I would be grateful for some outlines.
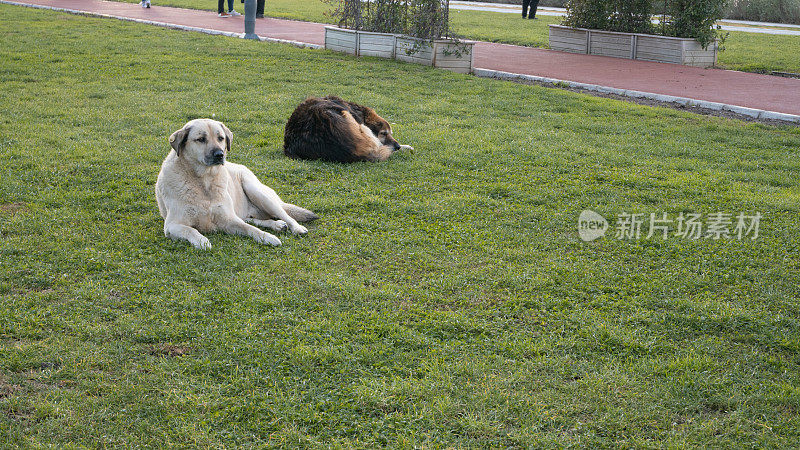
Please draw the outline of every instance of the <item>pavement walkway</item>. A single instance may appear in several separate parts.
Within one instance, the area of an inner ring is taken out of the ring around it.
[[[477,42],[474,51],[474,66],[478,68],[574,82],[661,95],[678,97],[800,116],[800,79],[796,79],[717,69],[704,69],[672,64],[657,63],[561,52],[543,49],[483,42]],[[145,10],[137,4],[95,0],[0,0],[5,3],[43,6],[144,21],[230,33],[243,33],[244,17],[218,18],[215,12],[155,6]],[[263,37],[319,45],[324,43],[324,24],[269,18],[256,20],[256,34]]]

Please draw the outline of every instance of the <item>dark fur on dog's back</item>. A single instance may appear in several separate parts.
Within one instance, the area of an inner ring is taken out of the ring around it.
[[[369,161],[382,160],[401,146],[391,137],[391,128],[386,120],[377,115],[371,108],[347,101],[335,96],[328,96],[324,98],[308,98],[295,109],[285,127],[284,146],[284,154],[293,158],[342,162]],[[357,124],[367,126],[381,144],[376,144],[369,136],[365,136]]]
[[[355,146],[351,134],[338,132],[345,127],[345,119],[339,111],[345,110],[350,112],[358,123],[364,123],[364,113],[360,108],[352,108],[348,103],[337,97],[330,96],[323,99],[315,98],[309,98],[298,106],[290,117],[285,127],[284,146],[284,152],[288,157],[306,159],[319,159],[338,162],[351,162],[357,160],[350,150]]]

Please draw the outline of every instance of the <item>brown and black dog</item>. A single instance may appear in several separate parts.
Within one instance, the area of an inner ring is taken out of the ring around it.
[[[328,96],[323,98],[312,97],[307,99],[296,108],[285,127],[284,146],[284,154],[292,158],[337,162],[376,161],[385,161],[396,151],[402,149],[414,150],[409,146],[400,144],[393,138],[390,124],[371,108],[347,101],[335,96]]]

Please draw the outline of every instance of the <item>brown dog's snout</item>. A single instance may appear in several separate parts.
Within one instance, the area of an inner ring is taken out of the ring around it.
[[[385,140],[386,140],[385,145],[389,145],[395,151],[400,150],[401,146],[398,141],[394,139],[391,135],[388,135]]]

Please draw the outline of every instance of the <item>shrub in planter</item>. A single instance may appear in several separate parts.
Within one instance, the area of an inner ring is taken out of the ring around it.
[[[344,30],[326,26],[326,47],[353,54],[392,57],[402,60],[436,66],[459,72],[472,72],[472,42],[462,42],[450,35],[449,26],[449,0],[325,0],[335,6],[329,14],[337,19],[338,25],[352,30]],[[393,39],[392,53],[385,51],[384,39]],[[331,45],[327,45],[331,36]],[[344,48],[352,45],[352,49]]]
[[[326,48],[360,56],[375,56],[389,58],[393,58],[395,54],[396,40],[395,35],[405,32],[408,5],[406,0],[374,0],[370,1],[356,0],[326,0],[335,7],[328,14],[336,19],[340,28],[326,27],[325,44]]]
[[[364,25],[363,16],[363,2],[360,0],[325,0],[325,2],[333,5],[333,9],[326,14],[335,19],[338,27],[347,29],[358,30],[362,30]]]
[[[367,3],[368,10],[367,17],[367,22],[364,30],[373,32],[403,34],[406,30],[406,19],[408,8],[408,2],[404,0],[374,0]]]
[[[634,33],[651,33],[652,29],[651,14],[652,16],[651,0],[618,0],[611,3],[613,7],[610,21],[611,31],[616,31]]]
[[[335,6],[328,14],[335,18],[339,27],[363,31],[402,34],[431,41],[438,39],[451,37],[449,31],[449,0],[324,0]]]
[[[656,5],[649,0],[568,0],[567,13],[562,26],[550,25],[550,44],[553,49],[580,53],[692,65],[699,67],[710,67],[716,63],[717,39],[724,40],[713,27],[714,22],[721,17],[726,0],[655,0]],[[651,19],[654,6],[663,12],[658,26],[653,25]]]
[[[567,11],[563,24],[570,27],[632,33],[657,34],[666,36],[695,39],[705,48],[719,37],[718,31],[714,27],[714,23],[722,18],[727,0],[654,0],[655,4],[649,0],[569,0],[566,5]],[[655,5],[662,13],[659,25],[655,28],[650,21]]]
[[[326,14],[336,19],[338,27],[362,31],[401,34],[405,33],[407,12],[409,7],[408,0],[325,0],[325,2],[333,5],[333,9]]]
[[[652,9],[650,0],[569,0],[566,5],[567,11],[563,24],[570,27],[633,33],[650,33],[652,29],[651,17]]]
[[[561,24],[569,27],[604,30],[608,28],[610,15],[609,12],[609,2],[605,0],[569,0],[566,6],[566,14]]]
[[[433,40],[449,37],[449,0],[411,0],[410,5],[408,19],[408,28],[405,34],[421,39],[432,41]]]
[[[472,55],[473,43],[460,40],[451,34],[449,28],[449,0],[411,0],[408,15],[406,32],[408,36],[398,37],[396,59],[420,63],[463,73],[472,73]]]
[[[714,23],[722,17],[727,0],[663,0],[663,13],[659,27],[660,34],[667,36],[696,39],[705,49],[719,37],[719,30],[714,28]]]

